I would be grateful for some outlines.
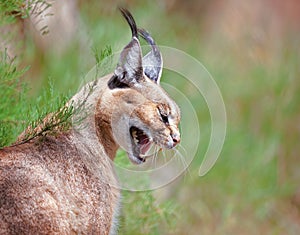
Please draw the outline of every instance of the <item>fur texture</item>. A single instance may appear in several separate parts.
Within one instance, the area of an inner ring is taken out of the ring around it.
[[[79,105],[84,101],[84,111],[75,115],[73,119],[84,117],[80,123],[74,124],[67,132],[56,129],[54,135],[39,136],[21,144],[5,148],[0,151],[0,234],[113,234],[116,230],[115,224],[118,208],[120,193],[116,187],[117,183],[113,168],[113,160],[120,145],[127,151],[129,159],[136,164],[140,164],[146,161],[145,153],[151,144],[155,144],[162,148],[173,148],[180,142],[180,136],[178,126],[180,119],[180,111],[176,104],[159,85],[161,67],[156,68],[156,77],[150,78],[144,72],[140,45],[136,34],[137,30],[134,20],[129,12],[122,10],[133,32],[132,40],[124,49],[121,54],[119,63],[114,73],[98,79],[82,88],[66,105]],[[151,36],[147,34],[149,40],[154,42]],[[45,122],[50,119],[46,117]]]

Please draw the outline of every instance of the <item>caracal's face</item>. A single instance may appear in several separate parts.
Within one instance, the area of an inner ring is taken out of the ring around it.
[[[131,161],[138,164],[144,162],[149,155],[149,148],[154,149],[155,147],[171,149],[177,145],[180,141],[180,134],[178,128],[180,120],[180,111],[177,105],[166,93],[159,85],[146,77],[138,88],[133,87],[129,88],[117,88],[112,91],[113,95],[118,101],[114,108],[112,122],[114,137],[119,144],[126,150]]]

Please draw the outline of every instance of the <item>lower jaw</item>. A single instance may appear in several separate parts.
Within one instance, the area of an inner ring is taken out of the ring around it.
[[[135,164],[140,164],[145,162],[145,159],[138,156],[132,155],[134,154],[127,153],[131,162],[133,162]]]

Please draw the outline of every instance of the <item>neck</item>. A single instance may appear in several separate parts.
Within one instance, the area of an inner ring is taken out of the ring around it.
[[[118,146],[115,142],[113,138],[108,110],[101,110],[101,98],[106,90],[106,86],[108,79],[112,76],[110,74],[106,76],[99,79],[95,82],[91,82],[87,84],[73,97],[69,103],[75,105],[75,107],[79,108],[79,113],[73,118],[80,120],[78,124],[77,123],[73,126],[74,132],[80,140],[83,143],[92,150],[101,149],[102,154],[100,154],[101,156],[104,154],[112,160],[114,159]],[[97,154],[99,156],[99,150]]]
[[[99,105],[97,105],[95,116],[95,119],[96,133],[100,142],[102,144],[107,155],[112,159],[113,161],[116,154],[116,152],[119,146],[116,143],[113,137],[113,136],[110,119],[110,114],[106,112],[103,112],[100,107],[101,100],[99,100]]]

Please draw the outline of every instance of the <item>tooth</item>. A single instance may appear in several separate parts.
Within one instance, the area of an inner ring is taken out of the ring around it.
[[[133,139],[134,139],[135,144],[138,144],[139,141],[138,140],[135,136]]]
[[[136,138],[137,138],[137,131],[133,131],[132,134],[133,137]]]

